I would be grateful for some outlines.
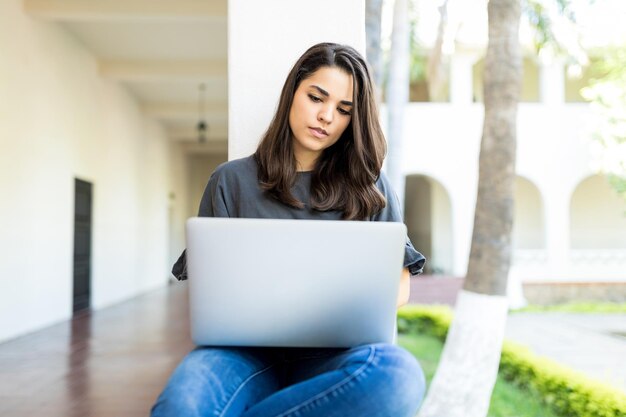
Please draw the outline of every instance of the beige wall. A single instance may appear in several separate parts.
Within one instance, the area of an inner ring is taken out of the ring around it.
[[[167,278],[168,164],[168,145],[163,129],[141,114],[137,103],[118,84],[99,78],[95,59],[58,25],[36,21],[23,14],[21,1],[0,1],[0,187],[2,198],[0,205],[0,254],[0,341],[31,331],[70,317],[72,310],[74,177],[94,183],[92,243],[92,305],[97,309],[115,303],[164,284]]]
[[[538,67],[533,57],[524,57],[522,63],[523,75],[520,96],[520,102],[539,102],[539,76]],[[484,58],[481,58],[473,67],[473,94],[475,102],[483,102],[483,82]]]
[[[545,241],[544,236],[545,230],[543,224],[543,205],[541,196],[539,190],[533,183],[526,179],[518,176],[515,181],[515,205],[514,209],[513,242],[514,249],[545,249]]]
[[[592,176],[581,182],[574,192],[571,202],[571,248],[576,249],[626,249],[626,203],[609,185],[606,179],[600,176]]]
[[[187,170],[189,187],[188,206],[187,217],[192,217],[197,216],[200,201],[208,181],[211,175],[220,163],[227,162],[227,155],[224,153],[214,155],[192,154],[187,157]]]
[[[187,154],[181,143],[175,142],[169,143],[170,165],[170,177],[169,181],[170,185],[168,197],[168,252],[169,258],[167,263],[169,268],[178,258],[180,254],[185,248],[185,221],[188,217],[189,205],[189,188],[187,170]]]
[[[334,42],[348,44],[365,54],[365,0],[319,0],[314,3],[305,3],[297,1],[273,0],[265,1],[229,0],[228,17],[228,84],[229,124],[228,128],[229,142],[228,156],[230,160],[247,156],[254,152],[260,139],[273,117],[286,76],[301,54],[314,44],[321,42]]]
[[[581,95],[580,90],[585,87],[589,86],[591,79],[594,75],[591,70],[589,64],[587,67],[583,68],[581,74],[568,74],[567,68],[564,68],[565,74],[565,102],[587,102]],[[591,62],[600,60],[601,58],[590,57]],[[595,74],[596,78],[599,75]]]

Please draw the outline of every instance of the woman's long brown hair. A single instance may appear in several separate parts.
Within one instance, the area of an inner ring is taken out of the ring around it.
[[[322,67],[336,67],[351,75],[353,80],[353,104],[351,121],[338,141],[332,146],[324,150],[314,168],[311,185],[311,205],[313,209],[321,211],[338,210],[343,212],[343,218],[350,220],[364,220],[377,213],[385,207],[386,200],[376,186],[386,152],[386,142],[380,125],[372,80],[366,62],[358,52],[349,46],[330,43],[320,43],[307,50],[299,59],[291,70],[282,89],[277,110],[254,155],[258,166],[258,178],[263,189],[272,196],[283,203],[296,208],[303,208],[304,204],[293,196],[290,190],[295,182],[297,171],[293,148],[293,136],[289,124],[289,115],[294,95],[300,83]]]

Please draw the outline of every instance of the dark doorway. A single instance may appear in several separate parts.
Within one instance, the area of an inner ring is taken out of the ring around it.
[[[416,248],[430,260],[432,260],[432,207],[432,187],[428,178],[422,175],[410,175],[406,177],[405,196],[405,203],[404,210],[408,236]],[[430,273],[430,271],[425,272]]]
[[[90,298],[91,290],[90,275],[91,267],[90,263],[91,257],[91,228],[92,206],[92,184],[75,178],[75,205],[74,228],[73,294],[73,311],[76,312],[90,308]]]

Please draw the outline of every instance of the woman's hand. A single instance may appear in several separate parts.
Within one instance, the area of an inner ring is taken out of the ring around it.
[[[397,307],[400,307],[408,303],[409,299],[410,291],[410,273],[408,268],[404,268],[402,272],[397,302]]]

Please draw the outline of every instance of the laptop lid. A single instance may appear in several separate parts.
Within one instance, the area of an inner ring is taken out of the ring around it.
[[[379,222],[219,218],[192,218],[187,221],[187,267],[189,279],[191,328],[193,342],[199,345],[313,347],[349,347],[368,343],[393,342],[396,323],[396,303],[402,269],[407,226],[401,223]]]

